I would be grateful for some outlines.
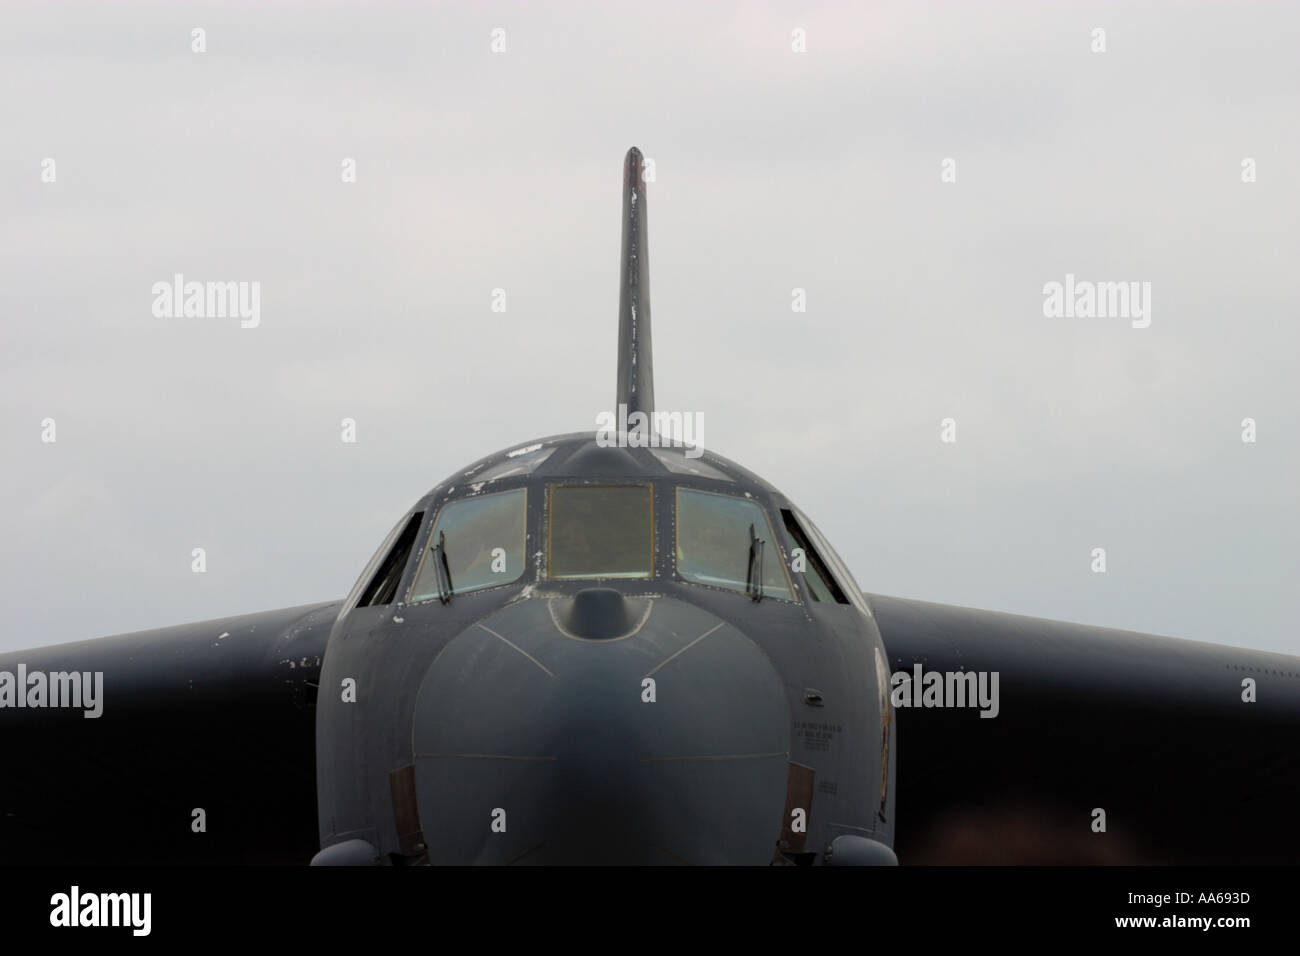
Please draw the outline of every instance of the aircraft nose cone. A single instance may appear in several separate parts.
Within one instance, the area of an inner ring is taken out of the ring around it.
[[[418,807],[431,863],[769,863],[783,822],[789,746],[789,710],[781,682],[764,653],[737,628],[692,605],[670,599],[625,597],[609,589],[590,589],[571,598],[529,599],[495,613],[454,638],[430,666],[416,703],[412,738]]]

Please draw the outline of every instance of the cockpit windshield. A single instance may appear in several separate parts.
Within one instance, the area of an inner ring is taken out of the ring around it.
[[[524,571],[526,542],[526,489],[520,488],[509,491],[461,499],[444,504],[435,522],[409,597],[411,603],[437,598],[448,599],[453,595],[509,583],[518,579]]]
[[[552,579],[648,579],[655,576],[654,487],[650,484],[605,484],[555,483],[547,486],[546,535],[546,575]],[[676,571],[683,581],[745,593],[757,599],[797,600],[774,529],[764,507],[751,497],[676,487]],[[527,557],[527,490],[523,487],[491,494],[481,494],[446,502],[438,513],[426,543],[407,599],[411,604],[517,582],[524,573]],[[809,584],[817,600],[845,600],[822,592],[821,578]]]
[[[768,596],[789,600],[795,599],[784,565],[780,549],[764,510],[753,500],[734,496],[679,488],[677,492],[677,571],[687,581],[749,593],[756,596]]]
[[[653,572],[653,494],[650,485],[552,485],[550,489],[549,577],[565,579],[588,578],[649,578]]]

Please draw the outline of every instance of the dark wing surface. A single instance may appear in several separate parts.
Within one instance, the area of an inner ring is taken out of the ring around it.
[[[0,864],[131,863],[308,862],[318,847],[315,765],[315,700],[324,647],[341,601],[271,611],[0,655]],[[89,690],[100,716],[90,714],[82,690]],[[101,690],[94,694],[95,673],[102,673]]]
[[[998,672],[998,716],[981,719],[978,708],[897,707],[897,850],[901,863],[1300,863],[1300,753],[1300,657],[868,594],[894,672]],[[1254,681],[1255,702],[1243,701],[1245,680]],[[1104,811],[1105,832],[1098,830],[1098,810]]]

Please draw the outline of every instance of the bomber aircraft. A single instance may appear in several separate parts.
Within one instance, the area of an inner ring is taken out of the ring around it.
[[[0,655],[0,749],[13,772],[0,776],[0,862],[11,864],[279,863],[333,865],[580,864],[1210,863],[1300,862],[1299,657],[865,593],[809,515],[761,477],[710,450],[674,439],[654,403],[644,160],[634,147],[624,159],[616,410],[611,427],[521,442],[455,471],[401,515],[345,599]]]

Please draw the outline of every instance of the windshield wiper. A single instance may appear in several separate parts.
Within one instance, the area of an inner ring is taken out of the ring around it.
[[[749,535],[750,541],[747,568],[746,593],[749,593],[755,602],[761,601],[763,594],[762,584],[763,572],[763,554],[765,541],[756,536],[754,526],[751,522],[749,526]]]
[[[447,604],[451,599],[453,592],[451,577],[446,555],[445,544],[445,532],[440,530],[438,542],[434,547],[435,574],[437,581],[440,603]]]

